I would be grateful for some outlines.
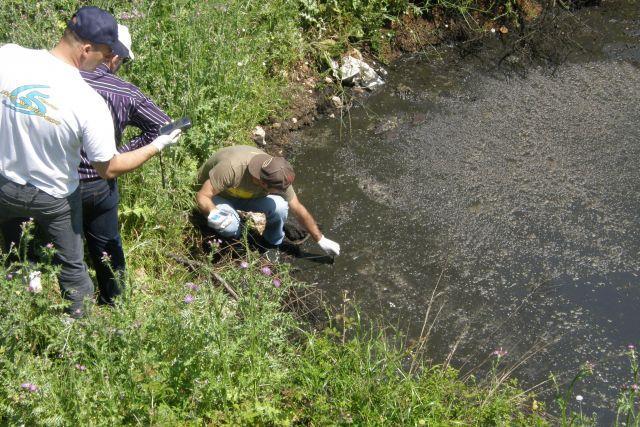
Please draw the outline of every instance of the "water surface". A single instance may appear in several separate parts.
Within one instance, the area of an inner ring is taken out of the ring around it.
[[[296,262],[300,278],[318,285],[334,303],[339,303],[345,289],[358,303],[365,317],[381,316],[414,338],[420,335],[429,302],[434,297],[428,323],[434,325],[429,342],[429,356],[437,362],[445,361],[453,349],[453,365],[472,373],[498,347],[508,351],[504,364],[526,388],[543,383],[538,389],[549,403],[552,396],[548,375],[551,371],[563,382],[569,382],[584,362],[595,363],[595,374],[575,390],[584,396],[583,410],[597,413],[601,422],[611,423],[616,394],[630,381],[626,359],[621,355],[628,343],[640,344],[640,227],[638,215],[640,207],[640,20],[636,2],[617,1],[563,16],[551,26],[564,34],[537,32],[535,49],[513,49],[513,42],[495,37],[477,45],[438,48],[426,57],[408,57],[391,66],[385,87],[358,102],[341,118],[323,120],[299,135],[293,162],[298,174],[296,185],[300,198],[319,220],[327,236],[341,243],[343,253],[331,266],[303,259]],[[309,242],[305,249],[316,250]]]

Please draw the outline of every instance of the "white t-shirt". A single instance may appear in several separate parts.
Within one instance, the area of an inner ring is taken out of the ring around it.
[[[85,151],[90,161],[104,162],[109,160],[117,153],[115,145],[113,119],[103,98],[84,81],[77,69],[57,58],[47,51],[27,49],[14,44],[0,46],[0,173],[10,180],[19,184],[29,183],[52,196],[60,198],[67,196],[77,189],[79,181],[78,170],[81,146]]]

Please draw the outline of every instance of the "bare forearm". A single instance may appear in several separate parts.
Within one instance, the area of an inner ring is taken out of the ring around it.
[[[212,185],[210,180],[206,180],[203,184],[201,188],[196,195],[196,202],[200,211],[204,216],[208,216],[212,210],[214,210],[216,207],[213,201],[213,197],[217,195],[219,191],[215,190]]]
[[[210,197],[205,196],[199,192],[196,196],[196,200],[198,207],[200,211],[203,215],[208,216],[211,211],[215,209],[215,205]]]
[[[122,153],[115,156],[108,162],[97,163],[93,164],[99,175],[105,179],[112,179],[131,171],[139,167],[159,152],[159,151],[154,145],[148,145],[130,152]]]
[[[322,234],[314,218],[303,205],[299,204],[298,206],[292,209],[294,215],[300,223],[309,233],[316,242],[317,242],[322,238]]]

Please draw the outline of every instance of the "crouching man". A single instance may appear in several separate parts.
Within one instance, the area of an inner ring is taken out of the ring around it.
[[[311,214],[299,201],[292,186],[295,176],[292,166],[283,157],[274,157],[255,147],[239,145],[220,149],[201,167],[198,173],[198,183],[203,185],[196,195],[198,207],[202,214],[207,217],[208,225],[224,238],[239,238],[241,234],[240,225],[240,218],[236,210],[265,213],[266,219],[266,227],[262,237],[271,245],[278,246],[284,241],[284,225],[290,210],[327,255],[339,255],[340,249],[339,244],[323,236]]]

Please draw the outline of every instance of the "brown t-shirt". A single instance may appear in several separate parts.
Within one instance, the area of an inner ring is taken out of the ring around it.
[[[248,170],[248,164],[253,157],[258,154],[266,154],[265,152],[255,147],[241,145],[237,145],[223,148],[214,153],[200,169],[198,173],[198,183],[202,184],[209,178],[215,191],[218,191],[221,197],[229,197],[245,199],[258,198],[265,197],[269,194],[261,187],[253,183],[252,177]],[[293,186],[289,186],[284,192],[279,194],[289,203],[294,197],[295,193]]]

